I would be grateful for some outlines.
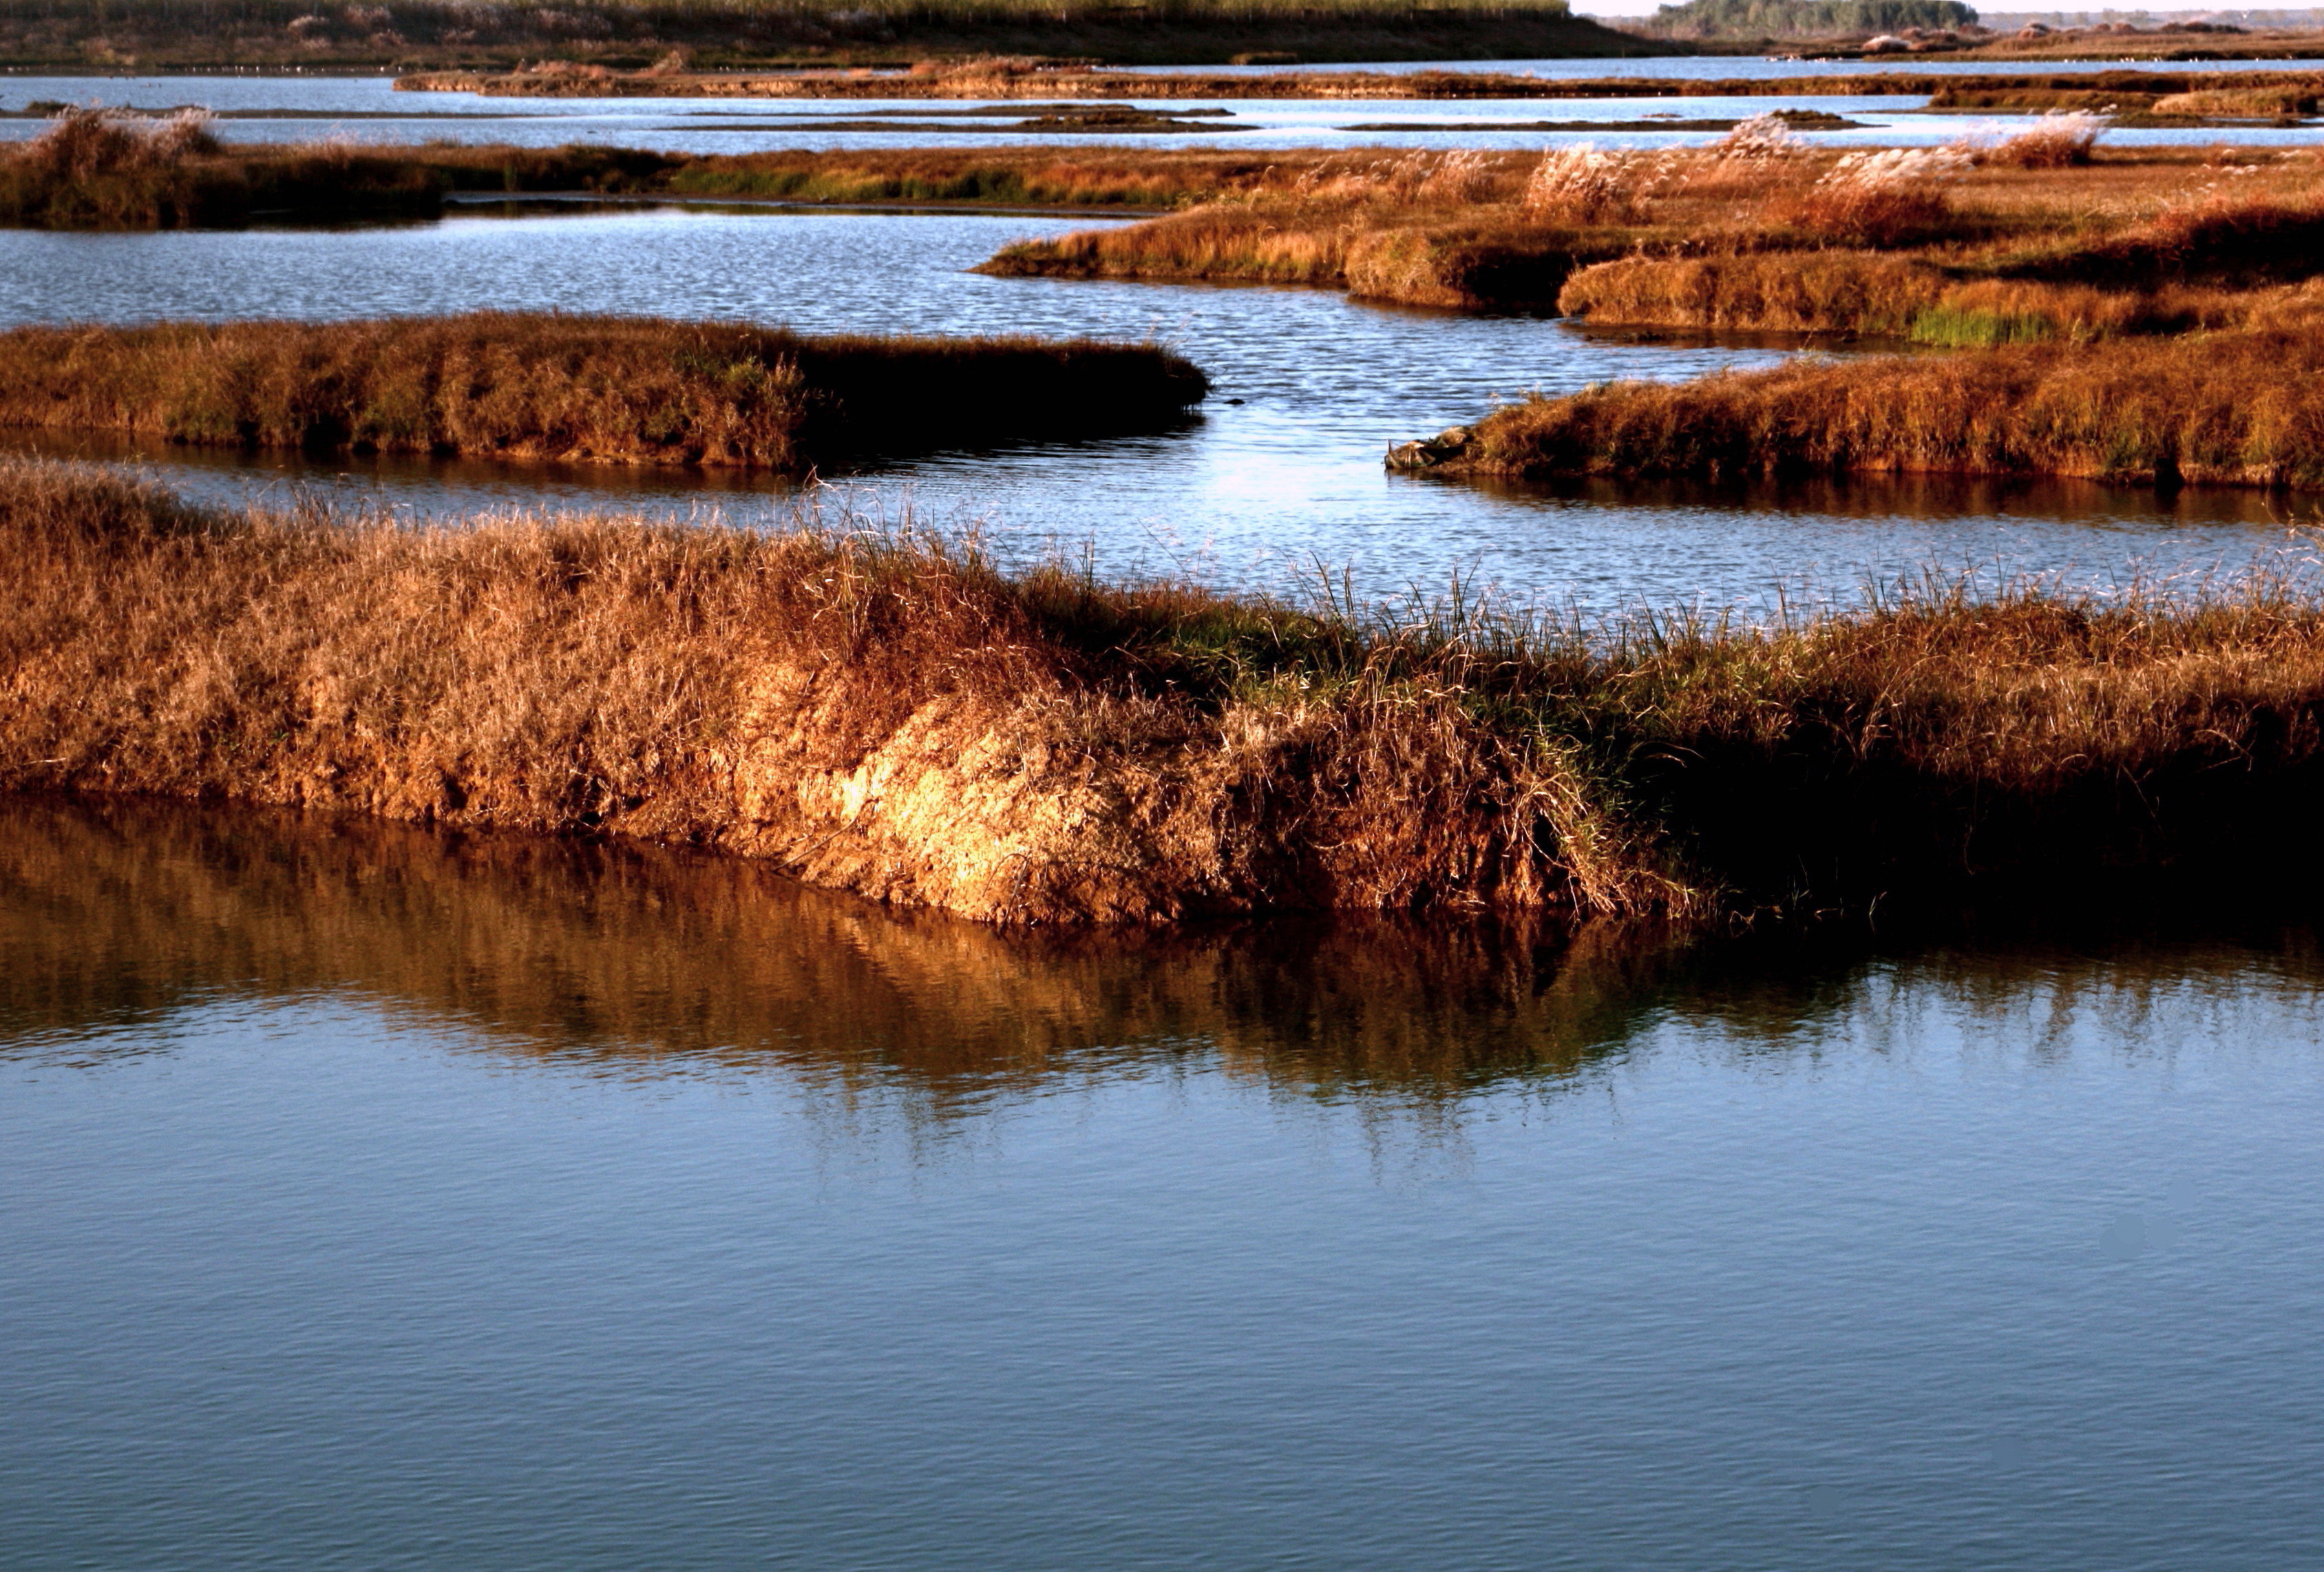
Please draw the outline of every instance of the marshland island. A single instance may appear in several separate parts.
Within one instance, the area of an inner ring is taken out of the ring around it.
[[[139,12],[141,61],[405,63],[388,116],[458,99],[457,136],[353,138],[188,102],[29,104],[0,157],[0,219],[51,250],[144,233],[274,257],[450,224],[557,241],[612,222],[982,224],[991,242],[950,274],[996,318],[993,331],[903,331],[871,314],[828,331],[717,300],[474,290],[459,307],[290,291],[275,310],[23,309],[0,335],[0,530],[25,592],[0,611],[0,783],[18,791],[141,794],[368,814],[471,830],[642,839],[766,860],[812,883],[1010,925],[1150,924],[1276,911],[1509,911],[1699,922],[2083,881],[2267,882],[2305,864],[2324,757],[2324,599],[2299,550],[2324,494],[2324,69],[2215,50],[2249,34],[2175,33],[2132,64],[2085,69],[2052,29],[2003,35],[1905,0],[1875,37],[1823,37],[1820,75],[1719,77],[1720,42],[1678,14],[1620,33],[1550,8],[1348,12],[1364,59],[1382,39],[1692,61],[1692,74],[1204,66],[1232,42],[1317,60],[1312,10],[1171,11],[1163,70],[1079,13],[897,11],[874,45],[808,36],[794,12],[608,8],[531,60],[541,20],[462,31],[425,5],[286,20],[252,5],[203,49]],[[1108,567],[1102,550],[1016,551],[905,511],[875,521],[795,500],[900,463],[1097,465],[1231,418],[1216,369],[1160,326],[1143,337],[1015,327],[1010,304],[1202,287],[1255,320],[1315,291],[1396,321],[1416,356],[1482,322],[1604,356],[1620,374],[1554,388],[1516,351],[1413,429],[1374,430],[1379,481],[1412,498],[1938,481],[2246,496],[2277,522],[2236,562],[2107,583],[1925,558],[1915,574],[1772,609],[1638,601],[1603,614],[1459,580],[1449,559],[1382,601],[1320,559],[1268,584]],[[410,516],[348,496],[232,495],[172,485],[173,463],[220,465],[493,467],[502,503]],[[578,505],[572,485],[665,485],[715,471],[796,499],[771,522]],[[542,138],[496,98],[669,102],[667,141]],[[1271,146],[1259,106],[1363,100],[1343,125]],[[1072,31],[1093,59],[976,55],[969,41]],[[16,49],[95,48],[68,25],[18,23]],[[683,105],[765,102],[742,138]],[[529,464],[585,479],[511,505]],[[1688,108],[1700,97],[1801,101],[1720,115]]]

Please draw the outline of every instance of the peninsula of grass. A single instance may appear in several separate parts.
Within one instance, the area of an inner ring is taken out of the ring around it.
[[[2314,795],[2324,776],[2324,600],[2298,583],[2256,578],[2189,597],[1931,593],[1754,626],[1648,617],[1599,630],[1445,607],[1399,612],[1225,596],[1180,584],[1111,587],[1062,567],[1007,574],[960,541],[814,523],[781,532],[591,518],[497,517],[423,529],[329,513],[208,511],[88,469],[14,462],[0,467],[0,546],[33,594],[0,604],[0,786],[322,807],[453,826],[641,838],[763,858],[813,883],[1003,922],[1151,922],[1263,910],[1495,910],[1678,919],[1950,896],[1970,885],[2181,873],[2259,884],[2304,880],[2317,847]]]
[[[1206,380],[1191,364],[1155,346],[1068,340],[803,335],[738,325],[542,314],[482,314],[327,323],[269,321],[16,328],[0,334],[0,428],[124,433],[181,444],[593,462],[760,467],[795,474],[864,455],[999,439],[1109,434],[1167,425],[1204,397]]]

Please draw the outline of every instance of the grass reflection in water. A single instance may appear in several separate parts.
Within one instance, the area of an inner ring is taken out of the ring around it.
[[[1677,941],[1653,929],[1603,923],[1573,931],[1517,920],[1294,920],[1079,934],[1003,929],[803,887],[752,862],[530,836],[449,834],[367,819],[256,809],[15,797],[0,804],[0,1055],[153,1050],[152,1026],[202,1003],[352,994],[517,1055],[631,1076],[780,1072],[810,1090],[901,1092],[923,1117],[965,1117],[1000,1102],[1121,1076],[1212,1068],[1286,1095],[1409,1106],[1450,1105],[1481,1091],[1566,1086],[1671,1019],[1711,1027],[1733,1053],[1809,1057],[1828,1037],[1861,1038],[1868,996],[1933,1000],[2040,1048],[2043,1028],[2094,1010],[2126,1026],[2168,997],[2313,985],[2319,951],[2306,926],[2246,911],[2234,926],[2181,910],[2176,928],[2126,927],[2121,916],[2036,925],[1958,917],[1913,934]]]

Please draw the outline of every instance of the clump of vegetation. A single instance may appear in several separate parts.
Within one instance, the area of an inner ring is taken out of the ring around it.
[[[63,109],[34,139],[0,150],[0,225],[59,228],[144,228],[239,225],[261,211],[283,210],[311,219],[374,218],[430,216],[438,209],[435,184],[413,161],[366,154],[342,144],[313,144],[253,154],[228,153],[215,138],[207,113],[194,108],[160,118],[85,107]]]
[[[1954,220],[1953,208],[1937,184],[1964,173],[1968,161],[1951,150],[1893,149],[1844,154],[1810,187],[1774,205],[1769,215],[1775,224],[1798,232],[1821,244],[1879,252],[1904,246],[1941,236]]]
[[[2037,126],[2007,138],[1990,149],[1977,149],[1977,161],[2003,167],[2030,170],[2063,169],[2088,165],[2107,125],[2106,116],[2083,111],[2047,114]]]
[[[1671,161],[1662,156],[1602,151],[1585,145],[1541,153],[1365,150],[1313,160],[1250,190],[1146,222],[1008,246],[978,270],[1003,276],[1212,278],[1339,287],[1365,298],[1436,307],[1550,305],[1574,268],[1630,251],[1639,237],[1628,220],[1643,216],[1673,178]]]
[[[1009,576],[962,541],[815,524],[782,532],[592,519],[498,518],[422,530],[329,514],[208,512],[89,471],[16,462],[0,468],[0,549],[41,593],[0,603],[0,661],[12,676],[0,718],[0,785],[324,806],[444,823],[642,837],[765,857],[814,882],[1010,922],[1154,921],[1259,909],[1496,910],[1680,918],[1945,892],[1964,877],[2073,879],[2172,866],[2288,879],[2317,848],[2310,803],[2324,754],[2324,604],[2310,587],[2263,578],[2203,593],[2090,599],[2022,588],[1983,599],[1950,586],[1758,625],[1651,616],[1597,629],[1450,604],[1381,607],[1227,597],[1180,584],[1110,587],[1058,567]]]
[[[266,179],[253,180],[250,161],[227,156],[211,132],[208,115],[196,108],[159,118],[88,108],[66,108],[28,143],[0,150],[0,225],[71,228],[165,227],[246,221],[254,210],[273,202],[299,206],[316,217],[398,216],[414,210],[433,211],[434,199],[425,181],[338,147],[309,147],[266,160]]]
[[[1455,444],[1413,454],[1407,462],[1490,475],[1743,476],[1783,473],[1868,471],[2065,476],[2147,485],[2204,484],[2324,490],[2324,424],[2304,390],[2324,368],[2324,290],[2310,286],[2280,299],[2255,326],[2169,339],[2119,338],[2077,348],[2052,345],[1795,365],[1672,384],[1620,383],[1560,398],[1537,397],[1494,411]]]
[[[1826,332],[1904,336],[1919,318],[1946,295],[1944,276],[1909,256],[1822,252],[1770,252],[1665,259],[1639,254],[1582,268],[1567,282],[1559,297],[1560,310],[1597,322],[1715,330]]]
[[[1158,347],[1009,338],[966,339],[808,336],[739,326],[541,314],[480,313],[357,322],[168,323],[140,328],[21,328],[0,334],[0,426],[123,431],[189,444],[805,469],[848,456],[1001,437],[1147,429],[1176,418],[1206,391],[1201,372]]]

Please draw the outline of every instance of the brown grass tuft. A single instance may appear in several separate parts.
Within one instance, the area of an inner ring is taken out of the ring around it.
[[[2046,115],[2041,124],[1977,153],[1979,162],[2001,167],[2027,170],[2050,170],[2088,166],[2107,123],[2103,116],[2083,112]]]

